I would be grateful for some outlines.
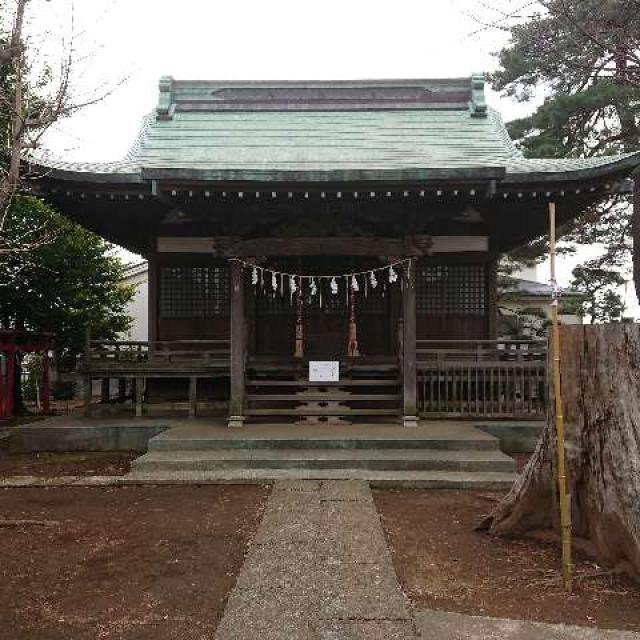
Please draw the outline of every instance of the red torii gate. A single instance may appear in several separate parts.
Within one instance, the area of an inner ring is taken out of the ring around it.
[[[16,358],[17,354],[36,353],[41,354],[43,363],[42,387],[42,413],[49,413],[49,351],[53,348],[54,340],[54,334],[22,330],[0,329],[0,418],[12,417],[14,413],[14,381]]]

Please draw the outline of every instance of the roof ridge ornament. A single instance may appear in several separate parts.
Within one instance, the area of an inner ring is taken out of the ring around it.
[[[172,119],[174,110],[173,97],[173,88],[174,80],[172,76],[162,76],[159,81],[159,95],[158,104],[156,110],[157,120],[168,120]]]
[[[469,104],[470,110],[471,117],[487,117],[487,106],[484,88],[485,86],[485,74],[481,72],[479,73],[473,73],[471,77],[471,100]]]

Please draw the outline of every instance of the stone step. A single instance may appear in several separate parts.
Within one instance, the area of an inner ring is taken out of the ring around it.
[[[491,472],[515,472],[515,460],[497,451],[446,451],[406,449],[333,450],[323,449],[267,449],[239,450],[221,449],[204,451],[155,451],[147,453],[132,462],[132,471],[213,471],[223,469],[342,469],[446,471]]]
[[[384,471],[360,469],[326,469],[320,470],[310,469],[226,469],[222,470],[200,472],[168,471],[153,472],[149,471],[142,472],[134,470],[122,479],[123,484],[167,484],[171,485],[188,484],[217,484],[221,483],[240,484],[252,484],[285,479],[316,479],[320,480],[337,479],[360,479],[368,482],[372,488],[441,489],[466,489],[486,491],[507,491],[516,479],[516,473],[496,472],[415,471]]]
[[[443,436],[433,437],[408,437],[401,428],[397,427],[399,432],[397,437],[335,437],[329,436],[301,437],[277,435],[253,436],[238,437],[234,432],[233,437],[224,438],[204,435],[192,435],[167,432],[151,438],[148,445],[148,451],[172,451],[235,450],[271,449],[280,450],[298,449],[321,450],[372,450],[384,449],[388,450],[401,449],[448,451],[499,451],[499,439],[479,433],[476,438],[472,436],[459,438]]]

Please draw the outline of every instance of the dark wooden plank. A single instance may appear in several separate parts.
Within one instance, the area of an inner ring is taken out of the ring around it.
[[[348,380],[349,379],[334,383],[309,383],[308,380],[290,380],[260,379],[252,378],[247,381],[247,386],[298,387],[307,387],[312,386],[324,388],[356,387],[354,386],[375,387],[384,386],[388,387],[392,386],[396,386],[400,384],[400,380],[396,379]]]
[[[304,394],[293,392],[289,394],[247,394],[245,398],[248,401],[265,402],[280,401],[297,402],[319,401],[342,402],[367,401],[393,401],[400,400],[401,394],[395,394],[343,394],[329,391],[325,393],[304,393]]]
[[[397,415],[397,409],[391,409],[354,408],[346,407],[342,408],[338,407],[332,407],[330,408],[297,408],[287,409],[283,408],[255,409],[245,409],[245,415],[260,416],[278,415],[301,416],[338,416],[361,415],[365,416],[382,415]]]

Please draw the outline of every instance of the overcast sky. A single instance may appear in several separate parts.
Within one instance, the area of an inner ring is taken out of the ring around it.
[[[126,77],[126,81],[104,100],[81,111],[54,130],[45,142],[56,155],[80,161],[119,159],[131,145],[142,117],[156,105],[158,79],[165,74],[180,79],[335,79],[449,77],[468,76],[475,71],[492,71],[496,65],[494,54],[506,41],[505,33],[495,30],[480,31],[472,16],[491,16],[476,0],[276,0],[236,0],[228,1],[182,0],[170,3],[159,0],[95,0],[73,3],[69,0],[33,0],[31,5],[36,11],[30,26],[34,34],[47,30],[47,37],[41,40],[44,51],[53,54],[57,45],[74,30],[76,48],[82,60],[76,65],[75,90],[78,95],[90,95],[105,84],[112,87]],[[488,90],[489,103],[500,110],[506,120],[526,114],[534,105],[521,104]],[[562,282],[567,283],[575,260],[565,260],[560,271]],[[494,0],[493,6],[509,4],[508,0]]]

